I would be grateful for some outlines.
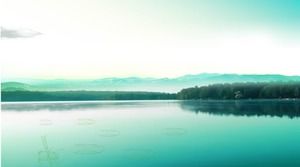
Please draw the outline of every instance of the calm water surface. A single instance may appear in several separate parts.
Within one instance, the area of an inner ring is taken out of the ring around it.
[[[72,102],[26,103],[2,103],[2,167],[145,167],[219,167],[223,166],[238,167],[242,166],[247,167],[260,166],[269,167],[300,167],[300,101],[294,100],[286,100],[276,101],[262,100],[260,101],[129,101],[107,102]]]

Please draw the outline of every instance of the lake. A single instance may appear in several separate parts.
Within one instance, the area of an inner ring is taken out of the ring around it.
[[[274,167],[280,166],[287,167],[300,167],[300,100],[256,100],[224,101],[204,100],[202,101],[118,101],[62,102],[2,103],[2,167],[49,167],[179,167],[219,167],[223,166],[238,167],[251,167],[255,166]]]

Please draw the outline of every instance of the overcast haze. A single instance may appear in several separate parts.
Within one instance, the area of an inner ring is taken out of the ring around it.
[[[143,77],[174,77],[186,74],[192,74],[206,72],[256,74],[271,74],[300,75],[299,61],[300,49],[300,0],[218,0],[214,1],[204,0],[76,0],[1,0],[1,55],[1,69],[2,77],[13,78],[48,78],[85,79],[92,78],[138,76]]]

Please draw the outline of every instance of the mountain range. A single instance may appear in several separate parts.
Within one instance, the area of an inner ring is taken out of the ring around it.
[[[242,75],[238,74],[229,74],[207,73],[200,73],[202,74],[189,75],[185,75],[180,77],[172,78],[145,78],[137,77],[115,78],[105,78],[90,80],[79,80],[57,79],[52,80],[32,79],[24,79],[8,80],[1,83],[1,90],[4,91],[29,90],[30,91],[54,91],[87,90],[91,91],[95,90],[100,91],[130,91],[173,92],[177,92],[184,88],[198,86],[200,86],[218,83],[250,82],[287,82],[300,81],[300,76],[289,76],[273,74],[265,74],[261,75],[251,74]]]

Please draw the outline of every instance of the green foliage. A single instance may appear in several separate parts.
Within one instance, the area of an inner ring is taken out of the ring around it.
[[[3,90],[1,91],[2,101],[70,101],[93,100],[150,100],[173,99],[225,99],[269,99],[300,98],[300,82],[267,82],[263,83],[252,83],[214,84],[206,86],[189,88],[182,90],[176,94],[174,93],[144,92],[112,91],[36,91],[18,90],[14,91],[6,90],[8,91]]]
[[[1,91],[23,91],[31,89],[31,85],[23,83],[17,82],[3,82],[5,83],[1,83]]]
[[[155,100],[170,99],[174,99],[176,98],[176,94],[163,93],[153,92],[125,92],[103,91],[54,91],[50,92],[32,91],[2,91],[1,93],[2,99],[0,100],[5,101],[70,101],[93,100]]]
[[[222,84],[215,84],[206,86],[189,88],[181,90],[177,95],[177,99],[263,99],[286,98],[300,98],[300,82],[269,82],[267,83],[244,83]]]

